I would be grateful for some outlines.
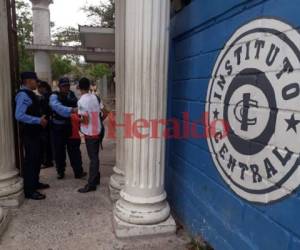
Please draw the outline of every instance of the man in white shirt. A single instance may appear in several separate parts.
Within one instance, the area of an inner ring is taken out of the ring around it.
[[[99,156],[100,140],[101,125],[100,116],[101,109],[103,109],[103,105],[96,95],[89,93],[90,87],[90,81],[86,78],[82,78],[79,82],[79,89],[81,93],[81,97],[78,102],[78,113],[81,119],[81,123],[80,130],[84,134],[85,138],[87,151],[90,161],[88,184],[84,187],[77,191],[81,193],[86,193],[91,191],[95,191],[98,184],[100,184],[100,174],[99,170],[100,166]]]

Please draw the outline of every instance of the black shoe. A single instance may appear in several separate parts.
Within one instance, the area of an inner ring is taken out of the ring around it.
[[[93,187],[93,186],[86,185],[85,187],[78,190],[79,193],[85,193],[93,191],[96,191],[96,186]]]
[[[86,172],[82,172],[81,174],[77,175],[75,175],[75,179],[80,179],[88,175],[87,174]]]
[[[39,183],[38,184],[37,189],[43,190],[41,189],[46,189],[50,188],[50,185],[49,184]]]
[[[100,185],[100,177],[101,177],[100,173],[98,173],[96,183],[96,185]]]
[[[46,195],[40,193],[36,191],[30,194],[25,195],[25,198],[35,200],[42,200],[46,198]]]
[[[53,167],[55,165],[51,162],[46,162],[42,164],[41,169],[44,169]]]
[[[62,180],[60,179],[64,179],[65,175],[64,173],[58,173],[57,175],[57,179]]]

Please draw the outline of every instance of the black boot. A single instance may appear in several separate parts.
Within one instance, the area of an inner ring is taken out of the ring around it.
[[[77,174],[75,175],[75,179],[80,179],[88,175],[87,174],[86,172],[82,172],[81,174]]]
[[[41,189],[46,189],[50,188],[50,185],[49,184],[39,183],[38,182],[37,189],[43,190]]]
[[[96,185],[100,185],[100,173],[98,173],[97,180],[96,181]]]
[[[33,192],[29,194],[25,194],[25,198],[35,200],[42,200],[46,198],[46,197],[45,195],[40,193],[36,191]]]
[[[87,184],[86,186],[78,190],[79,193],[85,193],[93,191],[96,191],[96,186],[90,186]]]
[[[64,179],[65,175],[64,173],[58,173],[57,175],[57,179],[62,180],[60,179]]]
[[[42,164],[41,169],[44,169],[53,167],[55,165],[51,162],[46,162]]]

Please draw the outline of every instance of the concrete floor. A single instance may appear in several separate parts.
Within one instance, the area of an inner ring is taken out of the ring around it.
[[[66,180],[57,180],[55,169],[53,168],[42,170],[41,175],[41,181],[51,184],[51,188],[46,191],[47,199],[43,201],[38,201],[26,200],[20,209],[13,211],[13,217],[7,230],[1,239],[0,246],[0,250],[115,250],[119,249],[130,250],[148,250],[152,249],[173,250],[180,250],[185,249],[189,240],[184,232],[171,236],[165,236],[150,238],[145,238],[130,240],[119,240],[114,236],[112,226],[112,204],[109,198],[108,184],[115,158],[115,143],[112,141],[106,141],[104,146],[105,150],[101,152],[101,175],[102,173],[101,185],[96,192],[85,194],[78,193],[77,189],[85,184],[87,180],[75,180],[70,167],[67,168]],[[88,161],[84,144],[82,146],[84,168],[87,169],[88,165]]]

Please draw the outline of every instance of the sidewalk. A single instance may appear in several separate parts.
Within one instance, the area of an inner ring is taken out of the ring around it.
[[[13,211],[14,215],[8,229],[1,239],[0,250],[116,250],[120,249],[129,250],[146,250],[150,249],[171,250],[183,250],[188,242],[188,239],[183,232],[181,236],[165,236],[141,239],[127,240],[119,240],[114,236],[112,226],[112,204],[109,198],[108,186],[109,178],[111,174],[115,159],[115,143],[107,140],[104,144],[104,151],[101,152],[101,186],[97,191],[86,194],[77,193],[77,189],[83,186],[87,182],[84,180],[77,180],[73,178],[71,168],[67,166],[66,179],[57,181],[55,169],[53,168],[42,170],[41,175],[41,180],[51,185],[50,189],[46,191],[47,199],[43,201],[38,201],[26,200],[20,209]],[[88,160],[84,144],[82,146],[84,168],[88,169]]]

